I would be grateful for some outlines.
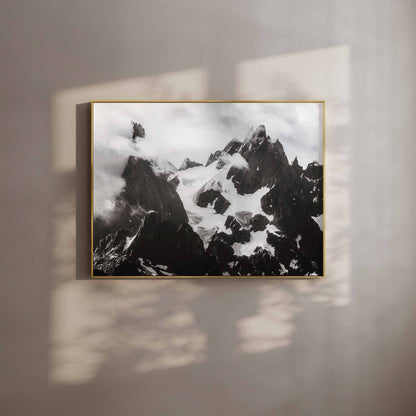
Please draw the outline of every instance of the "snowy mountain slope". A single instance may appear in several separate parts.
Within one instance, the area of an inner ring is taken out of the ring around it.
[[[248,213],[252,216],[259,214],[267,217],[270,221],[273,219],[271,215],[267,215],[262,209],[261,204],[261,199],[270,189],[266,187],[261,188],[252,194],[240,195],[237,191],[232,180],[227,178],[229,170],[232,166],[236,166],[244,168],[248,165],[239,153],[230,157],[221,159],[226,162],[219,170],[214,163],[204,167],[196,167],[181,171],[175,175],[179,181],[177,191],[183,202],[184,206],[189,218],[189,223],[197,234],[198,232],[206,247],[210,240],[206,237],[218,232],[230,233],[225,226],[226,219],[230,215],[235,217],[243,213]],[[223,214],[216,212],[212,204],[206,207],[201,207],[198,203],[198,196],[203,192],[209,190],[217,190],[230,204]]]

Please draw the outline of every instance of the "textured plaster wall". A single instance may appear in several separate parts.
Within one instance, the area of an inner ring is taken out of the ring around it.
[[[402,0],[356,1],[319,0],[309,1],[95,1],[1,1],[0,6],[0,184],[1,188],[0,291],[0,413],[6,415],[291,415],[370,415],[413,414],[416,410],[414,390],[416,368],[415,237],[415,82],[415,2]],[[87,102],[96,99],[128,100],[163,99],[212,99],[327,100],[327,279],[323,281],[210,280],[184,281],[88,281],[89,213],[89,115]]]

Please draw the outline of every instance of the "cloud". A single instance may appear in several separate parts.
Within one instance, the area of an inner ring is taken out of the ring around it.
[[[266,126],[267,134],[274,140],[279,137],[290,162],[297,156],[300,164],[305,166],[314,160],[322,161],[322,112],[321,104],[309,103],[95,103],[94,108],[94,214],[106,217],[110,214],[116,197],[125,185],[121,175],[128,157],[132,154],[169,161],[178,167],[186,157],[204,164],[210,153],[223,148],[233,138],[244,139],[250,129],[262,123]],[[132,119],[142,124],[146,132],[146,138],[135,145],[131,139]]]

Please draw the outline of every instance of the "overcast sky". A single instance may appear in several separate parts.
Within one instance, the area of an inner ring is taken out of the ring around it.
[[[169,161],[178,168],[185,157],[204,164],[211,152],[222,150],[233,137],[243,140],[251,129],[263,123],[272,141],[279,137],[290,163],[296,155],[302,167],[315,160],[322,162],[322,104],[314,103],[95,103],[94,108],[94,185],[95,213],[103,215],[110,210],[115,197],[124,185],[120,176],[126,160],[130,154],[143,155]],[[146,138],[136,146],[131,142],[132,120],[142,124],[146,132]]]

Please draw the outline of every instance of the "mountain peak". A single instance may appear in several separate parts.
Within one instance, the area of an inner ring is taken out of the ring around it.
[[[265,125],[262,124],[258,126],[254,132],[251,138],[251,140],[261,141],[267,137]]]
[[[312,161],[314,162],[309,163],[307,167],[304,171],[305,176],[306,176],[311,179],[315,179],[315,180],[323,176],[323,166],[318,163],[317,161]]]
[[[168,219],[177,225],[188,220],[183,204],[173,185],[168,182],[167,175],[163,175],[157,174],[151,161],[138,157],[130,156],[121,177],[125,180],[125,186],[120,196],[123,205],[127,204],[134,209],[139,206],[147,211],[152,210],[158,212],[162,219]]]
[[[239,152],[243,143],[236,138],[233,138],[225,147],[223,151],[225,153],[232,155],[235,153]]]
[[[303,169],[299,164],[297,157],[295,157],[294,160],[293,160],[291,165],[294,170],[300,175],[302,173]]]
[[[205,166],[208,166],[215,161],[219,159],[223,152],[219,150],[218,150],[213,153],[211,153],[207,161]]]
[[[195,167],[202,166],[202,164],[191,160],[187,157],[186,157],[182,163],[179,168],[180,172],[182,170],[186,170],[186,169]]]
[[[133,141],[136,141],[136,137],[143,138],[145,137],[145,130],[143,126],[141,124],[134,121],[132,121],[132,137]]]

